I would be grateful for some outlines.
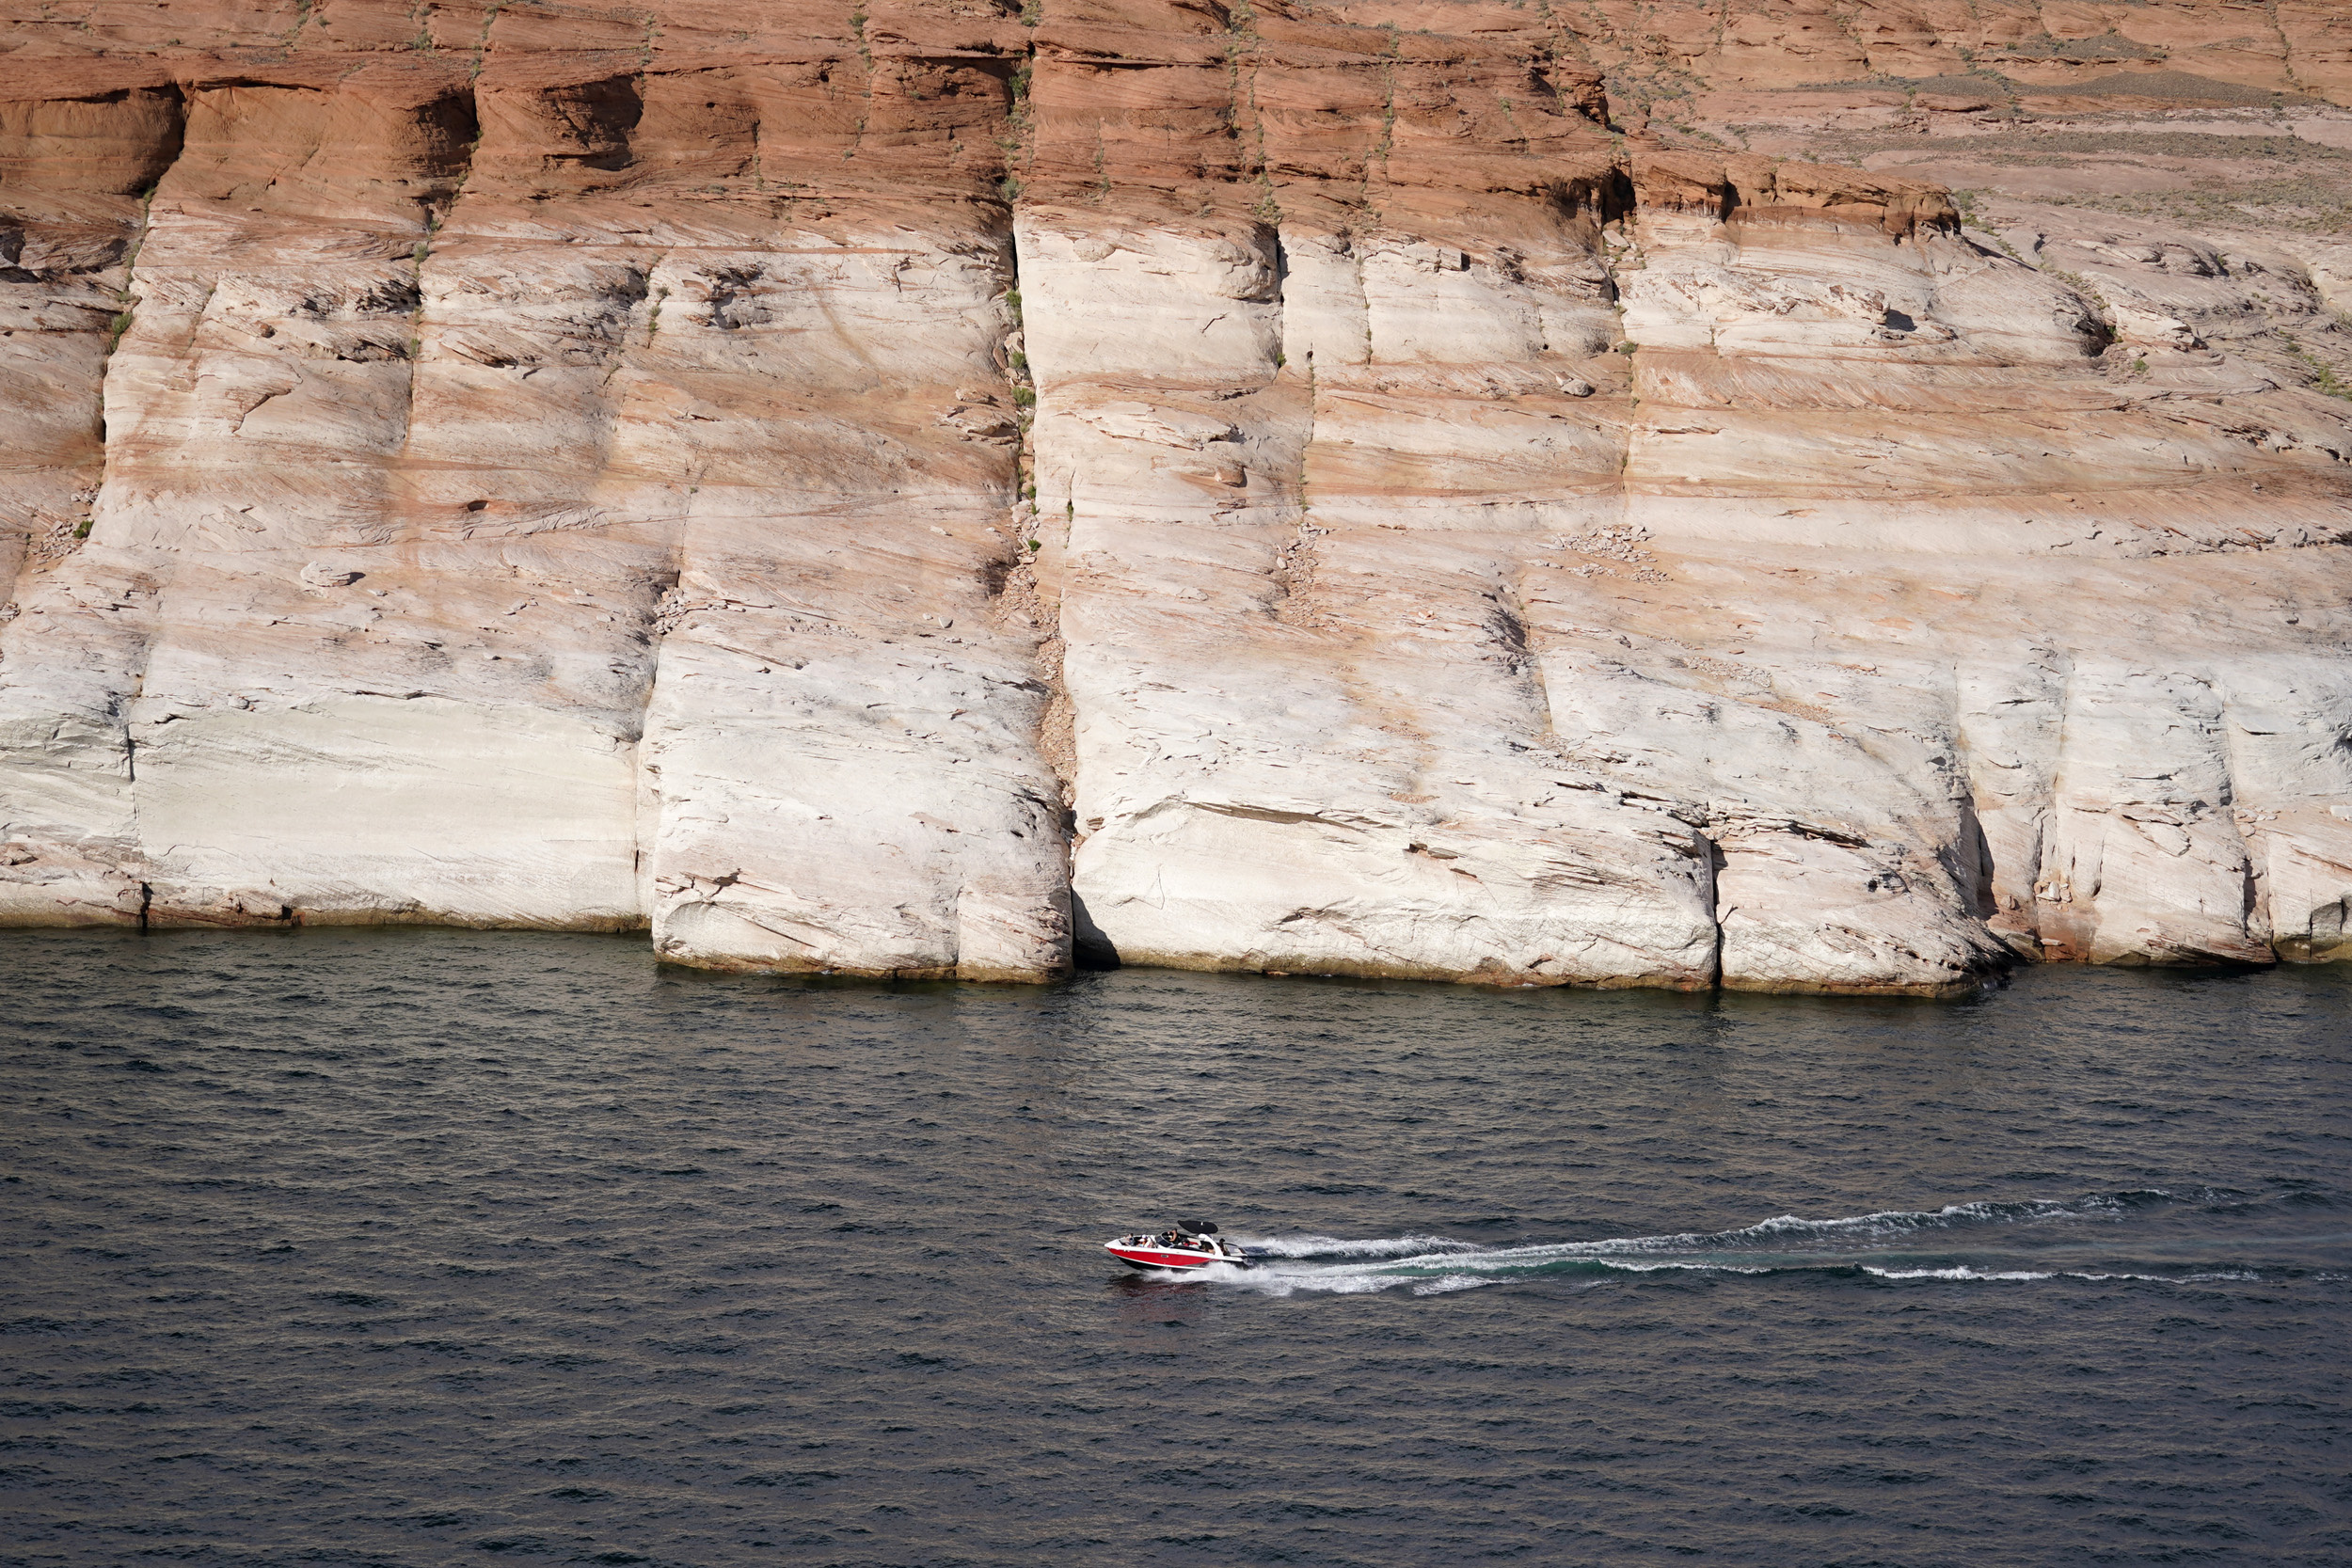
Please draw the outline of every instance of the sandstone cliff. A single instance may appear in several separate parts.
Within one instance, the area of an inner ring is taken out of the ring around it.
[[[307,1],[276,10],[55,4],[0,34],[0,922],[166,926],[395,921],[650,931],[664,958],[710,967],[1022,979],[1085,953],[1148,964],[1545,983],[1948,992],[2017,958],[2169,963],[2352,958],[2352,17],[2313,4],[1263,4],[1163,0],[581,7]]]

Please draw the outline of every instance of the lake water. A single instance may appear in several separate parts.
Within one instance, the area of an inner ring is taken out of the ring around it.
[[[2320,969],[2226,976],[2051,968],[1964,1004],[1448,989],[1120,971],[1049,989],[812,985],[659,969],[640,939],[327,929],[283,934],[0,934],[0,1562],[624,1564],[2326,1563],[2352,1561],[2352,975]],[[1120,1270],[1098,1243],[1183,1213],[1213,1217],[1260,1253],[1259,1269],[1180,1282]]]

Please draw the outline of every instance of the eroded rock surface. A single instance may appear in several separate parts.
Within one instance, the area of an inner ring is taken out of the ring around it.
[[[2258,963],[2352,957],[2352,31],[2331,7],[2280,4],[2218,35],[2203,5],[1242,5],[1105,1],[589,10],[324,3],[269,15],[50,8],[0,33],[0,380],[11,415],[0,473],[0,921],[167,925],[395,921],[649,931],[663,957],[707,967],[1025,980],[1089,956],[1150,964],[1489,981],[1949,993],[2016,959]]]

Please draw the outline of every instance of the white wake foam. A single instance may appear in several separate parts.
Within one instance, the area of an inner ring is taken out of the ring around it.
[[[2016,1271],[1989,1271],[1962,1266],[1916,1269],[1887,1269],[1861,1264],[1864,1272],[1882,1278],[1901,1280],[1917,1279],[2007,1281],[2044,1280],[2058,1276],[2058,1272]],[[2107,1279],[2108,1275],[2078,1275],[2087,1278]]]
[[[1808,1237],[1831,1239],[1899,1235],[1976,1225],[2011,1225],[2070,1220],[2112,1220],[2127,1212],[2133,1198],[2164,1199],[2170,1195],[2152,1191],[2116,1196],[2092,1194],[2070,1199],[1969,1202],[1929,1211],[1882,1211],[1859,1215],[1813,1220],[1794,1215],[1779,1215],[1739,1229],[1708,1233],[1691,1232],[1587,1243],[1597,1248],[1671,1250],[1735,1246],[1750,1243]]]
[[[1290,1258],[1401,1258],[1436,1253],[1478,1251],[1478,1244],[1438,1236],[1417,1236],[1353,1240],[1311,1234],[1307,1235],[1230,1238],[1253,1256]]]
[[[2112,1222],[2137,1207],[2179,1200],[2167,1193],[2152,1190],[2059,1199],[1971,1202],[1921,1211],[1891,1210],[1816,1220],[1786,1213],[1736,1228],[1494,1248],[1435,1234],[1354,1240],[1317,1234],[1234,1237],[1255,1261],[1249,1269],[1217,1266],[1192,1274],[1282,1297],[1300,1291],[1352,1294],[1405,1288],[1417,1296],[1448,1293],[1501,1282],[1505,1277],[1572,1265],[1616,1275],[1676,1271],[1742,1275],[1851,1268],[1884,1280],[2026,1282],[2055,1278],[2185,1281],[2257,1278],[2243,1273],[2210,1273],[2181,1276],[1897,1260],[1873,1244],[1894,1238],[1990,1227],[2038,1226],[2073,1221]]]

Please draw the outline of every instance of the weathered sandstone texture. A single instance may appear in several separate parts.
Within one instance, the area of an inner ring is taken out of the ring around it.
[[[1033,980],[1073,960],[1545,984],[1949,993],[2021,958],[2157,963],[2352,959],[2352,13],[2328,3],[1287,3],[1152,0],[577,7],[339,1],[215,8],[59,2],[0,31],[0,923],[175,926],[392,922],[649,931],[663,958],[710,968]]]

